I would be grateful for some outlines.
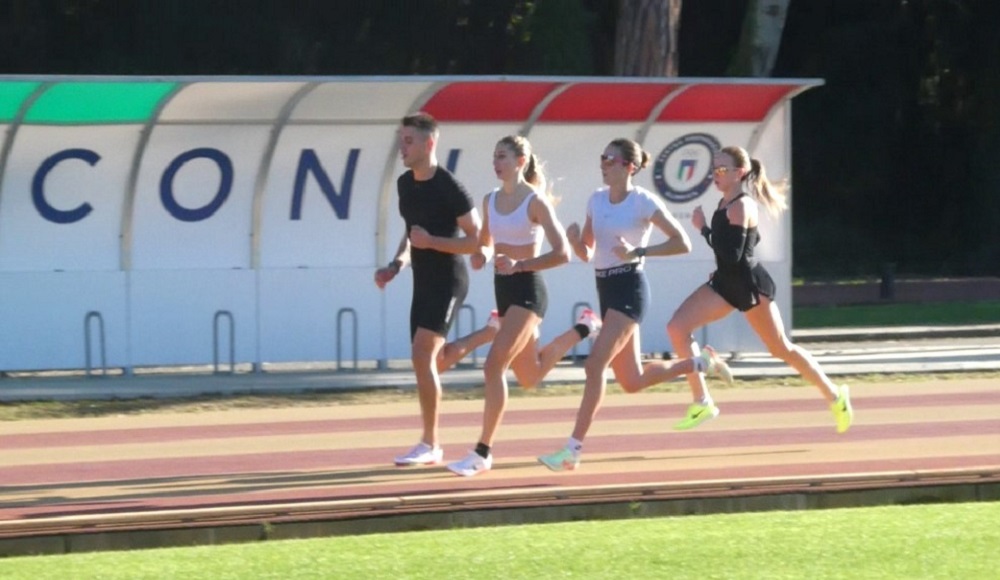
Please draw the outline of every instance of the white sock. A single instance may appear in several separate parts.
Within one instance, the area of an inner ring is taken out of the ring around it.
[[[580,452],[582,450],[583,442],[574,438],[575,437],[569,437],[567,444],[567,448],[568,448],[576,452]]]

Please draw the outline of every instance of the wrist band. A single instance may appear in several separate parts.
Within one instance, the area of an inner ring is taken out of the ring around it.
[[[391,270],[395,273],[398,274],[402,267],[402,261],[398,259],[393,259],[386,267]]]
[[[636,247],[633,251],[637,257],[641,258],[646,256],[648,248],[644,247]]]

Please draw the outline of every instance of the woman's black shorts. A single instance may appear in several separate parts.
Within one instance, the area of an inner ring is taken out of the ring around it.
[[[596,280],[602,320],[606,316],[607,310],[615,310],[623,314],[641,324],[645,311],[645,307],[649,299],[649,288],[644,273],[637,269],[637,264],[626,264],[626,265],[595,271]]]
[[[733,271],[716,270],[707,284],[728,303],[735,308],[744,312],[751,309],[760,303],[760,295],[773,300],[776,294],[776,286],[766,269],[761,264],[757,264],[747,270]]]
[[[542,275],[538,272],[520,272],[509,275],[496,274],[494,278],[496,305],[499,314],[502,318],[510,306],[520,306],[544,318],[548,303],[547,289]]]

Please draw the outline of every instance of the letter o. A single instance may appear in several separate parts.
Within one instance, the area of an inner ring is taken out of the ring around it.
[[[179,220],[187,222],[201,221],[209,218],[224,204],[231,190],[233,178],[233,168],[232,163],[228,156],[220,150],[212,148],[196,148],[181,154],[172,161],[162,175],[160,185],[160,195],[162,204],[169,213]],[[173,193],[173,181],[177,173],[187,162],[199,158],[205,158],[214,162],[220,170],[221,178],[218,192],[208,204],[202,207],[190,209],[182,206],[175,199]]]

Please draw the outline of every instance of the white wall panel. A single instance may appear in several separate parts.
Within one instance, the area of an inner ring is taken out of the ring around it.
[[[117,270],[120,266],[120,238],[125,190],[141,127],[133,125],[120,126],[78,127],[21,126],[13,145],[3,179],[0,201],[0,271],[74,270],[82,271]],[[58,223],[44,217],[32,199],[32,184],[46,160],[73,148],[82,151],[82,156],[67,157],[51,167],[43,182],[44,201],[58,216],[77,210],[82,217],[67,223]]]
[[[136,191],[132,243],[132,268],[139,269],[208,268],[250,268],[253,193],[261,157],[270,133],[270,126],[161,126],[154,130],[142,162]],[[201,147],[220,152],[232,167],[232,184],[221,206],[208,217],[195,221],[182,221],[168,211],[161,198],[161,181],[172,164],[179,165],[172,182],[173,197],[178,205],[187,210],[209,209],[216,200],[221,200],[223,173],[218,163],[208,158],[195,158],[180,165],[177,158]]]
[[[329,267],[347,267],[370,266],[375,258],[373,248],[379,196],[388,153],[395,144],[396,125],[370,127],[350,126],[325,127],[289,126],[284,130],[274,154],[264,194],[260,254],[262,268]],[[295,187],[302,163],[311,163],[312,170],[306,172],[301,189]],[[350,177],[350,189],[344,189],[345,180]],[[299,207],[294,215],[297,194]],[[316,171],[317,164],[322,173]]]
[[[381,311],[373,278],[373,268],[350,268],[270,269],[260,273],[260,285],[261,355],[263,362],[336,361],[338,328],[341,336],[341,355],[344,362],[350,365],[355,355],[355,337],[359,361],[379,359],[381,347],[380,334]],[[355,318],[357,322],[357,336],[353,335]]]
[[[253,361],[257,331],[256,284],[254,272],[247,270],[158,270],[134,271],[129,274],[129,288],[132,311],[131,322],[132,366],[200,364],[211,364],[214,358],[213,333],[216,312],[223,311],[231,312],[235,325],[235,354],[237,361]],[[229,332],[228,319],[222,319],[219,328],[219,361],[228,364],[229,348]]]
[[[85,321],[89,312],[98,312],[103,321],[105,340],[104,356],[109,367],[128,367],[126,320],[127,308],[125,274],[121,272],[0,272],[0,330],[0,370],[77,369],[86,367]],[[91,322],[91,364],[95,369],[101,366],[99,323],[95,317]]]

